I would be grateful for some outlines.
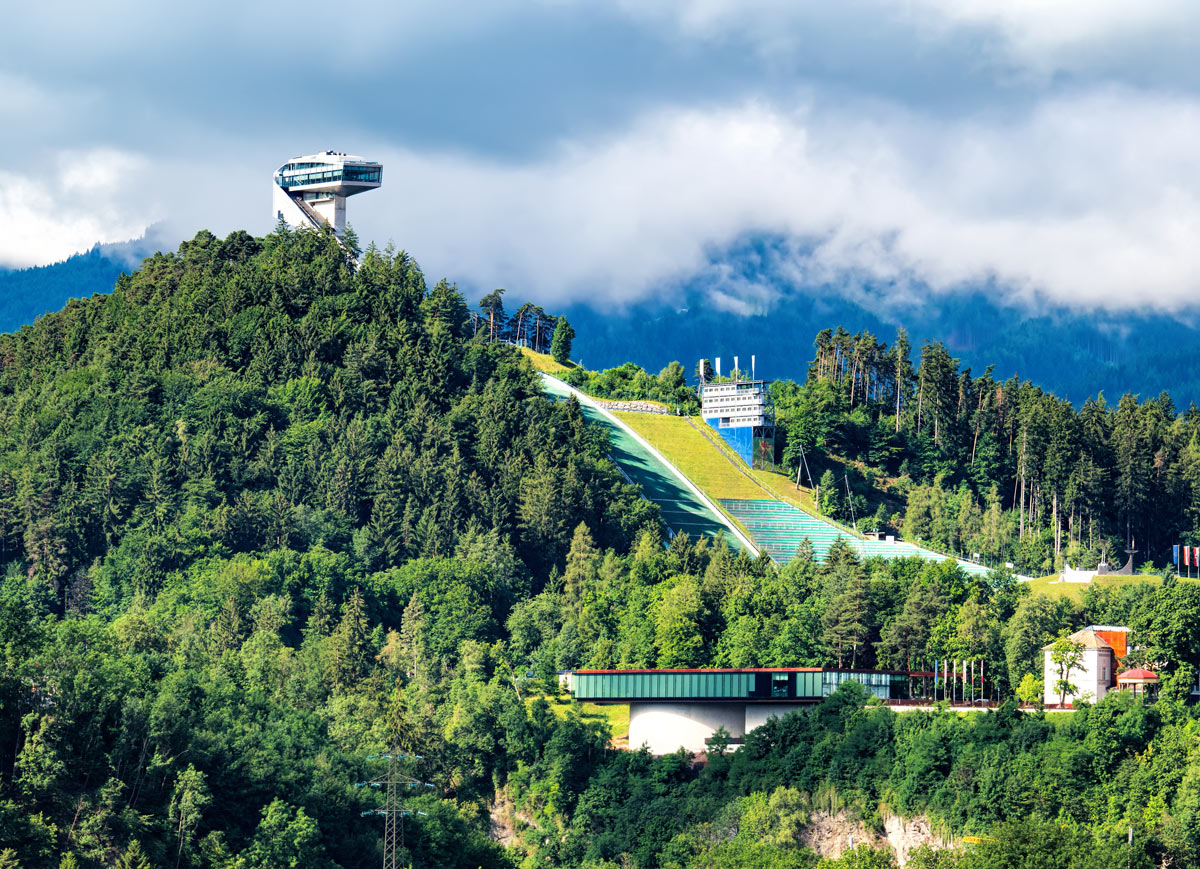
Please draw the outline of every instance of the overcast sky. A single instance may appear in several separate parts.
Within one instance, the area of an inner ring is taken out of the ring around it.
[[[331,147],[384,162],[384,187],[350,200],[347,214],[362,238],[411,250],[432,279],[445,275],[468,286],[504,286],[521,298],[630,302],[652,297],[704,267],[725,248],[759,232],[791,239],[793,256],[780,272],[816,280],[877,281],[939,294],[989,283],[1013,298],[1112,309],[1149,306],[1174,311],[1195,306],[1200,271],[1200,5],[1186,0],[839,0],[594,0],[343,2],[78,3],[44,0],[7,7],[0,35],[0,265],[54,262],[95,243],[138,237],[150,223],[164,221],[173,235],[271,229],[270,175],[287,158]]]

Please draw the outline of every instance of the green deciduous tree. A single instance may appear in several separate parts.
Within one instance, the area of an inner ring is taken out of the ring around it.
[[[654,632],[658,666],[664,668],[694,667],[701,663],[704,644],[702,626],[706,613],[697,581],[691,576],[680,576],[670,580],[655,609],[654,622]]]
[[[177,842],[175,866],[179,866],[186,847],[190,846],[195,830],[212,801],[205,775],[190,764],[179,773],[171,797],[168,818],[172,825]]]
[[[1065,706],[1067,694],[1074,695],[1079,689],[1070,682],[1071,673],[1082,664],[1084,652],[1084,646],[1080,643],[1073,641],[1066,636],[1062,636],[1055,640],[1050,652],[1051,663],[1055,666],[1058,677],[1055,682],[1055,690],[1059,697],[1059,707]]]

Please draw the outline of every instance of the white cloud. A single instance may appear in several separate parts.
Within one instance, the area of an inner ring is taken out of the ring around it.
[[[707,268],[710,252],[753,232],[777,233],[803,242],[795,267],[811,281],[884,280],[943,293],[993,280],[1015,297],[1081,306],[1175,310],[1194,305],[1200,285],[1200,156],[1192,146],[1200,137],[1200,103],[1111,90],[1046,101],[1025,116],[945,122],[914,114],[850,105],[837,115],[804,107],[789,112],[757,103],[718,111],[665,111],[646,116],[634,127],[603,142],[565,144],[545,162],[511,165],[407,151],[376,151],[386,164],[385,189],[351,202],[351,218],[366,237],[394,236],[433,273],[552,300],[581,299],[622,303],[643,299],[671,281]]]
[[[945,293],[992,283],[1010,300],[1045,301],[1074,306],[1175,311],[1196,307],[1200,283],[1200,187],[1200,102],[1115,88],[1048,99],[1024,114],[949,121],[875,103],[852,103],[832,112],[802,98],[789,107],[759,102],[709,110],[659,109],[607,138],[564,142],[543,159],[504,163],[469,155],[398,149],[382,141],[359,140],[353,148],[385,163],[385,187],[350,201],[350,218],[364,239],[394,240],[416,255],[432,279],[444,275],[473,287],[505,286],[518,295],[558,303],[573,300],[623,304],[660,297],[671,284],[701,272],[711,279],[715,302],[731,310],[763,310],[773,292],[712,265],[713,253],[758,232],[792,239],[792,256],[775,266],[780,283],[833,284],[853,293],[887,284],[890,294]],[[164,213],[182,236],[204,226],[222,234],[238,228],[270,230],[269,175],[278,161],[277,144],[181,136],[181,152],[164,161],[111,149],[61,153],[43,174],[0,173],[0,263],[24,265],[54,261],[97,242],[128,239]]]
[[[121,241],[137,237],[156,216],[144,189],[135,186],[137,177],[146,164],[139,156],[110,149],[95,150],[62,152],[57,155],[57,168],[34,174],[26,174],[8,170],[0,171],[0,264],[19,267],[43,264],[63,259],[98,242]]]
[[[987,0],[915,0],[914,8],[925,7],[953,23],[987,26],[1001,33],[1015,53],[1028,59],[1037,59],[1069,47],[1087,45],[1097,48],[1106,43],[1134,41],[1151,35],[1168,35],[1196,21],[1200,10],[1187,0],[1143,0],[1133,3],[1122,0]]]

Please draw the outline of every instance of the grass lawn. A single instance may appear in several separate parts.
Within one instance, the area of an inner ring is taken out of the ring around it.
[[[526,347],[521,347],[520,350],[532,363],[537,370],[553,375],[560,375],[574,368],[579,367],[572,363],[568,365],[563,365],[555,361],[550,355],[546,354],[537,353]]]
[[[710,498],[767,499],[768,495],[743,475],[730,461],[699,432],[693,429],[685,417],[625,412],[616,411],[615,415],[652,445]]]
[[[561,695],[556,697],[544,696],[557,718],[565,718],[572,708],[578,708],[581,717],[587,720],[603,720],[608,724],[612,741],[615,747],[623,747],[627,744],[629,728],[629,705],[603,705],[586,702],[581,703],[566,695]],[[527,706],[532,704],[536,697],[526,697]]]
[[[1077,603],[1081,602],[1084,590],[1090,586],[1118,586],[1142,582],[1161,583],[1160,578],[1156,576],[1140,575],[1108,575],[1094,578],[1091,583],[1066,583],[1058,582],[1058,574],[1033,579],[1028,585],[1033,593],[1067,598]]]
[[[792,503],[810,512],[816,512],[811,490],[805,487],[795,488],[794,480],[783,474],[764,470],[754,470],[750,471],[758,481],[772,492],[781,500]]]

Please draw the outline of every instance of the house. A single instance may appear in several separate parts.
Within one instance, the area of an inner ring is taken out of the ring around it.
[[[1092,625],[1071,635],[1068,639],[1083,647],[1081,663],[1070,670],[1066,680],[1077,689],[1062,696],[1056,687],[1061,672],[1052,659],[1053,644],[1044,647],[1044,676],[1043,695],[1046,705],[1073,705],[1076,700],[1086,699],[1090,702],[1099,702],[1111,688],[1117,685],[1116,677],[1122,660],[1128,652],[1128,628],[1121,626]]]

